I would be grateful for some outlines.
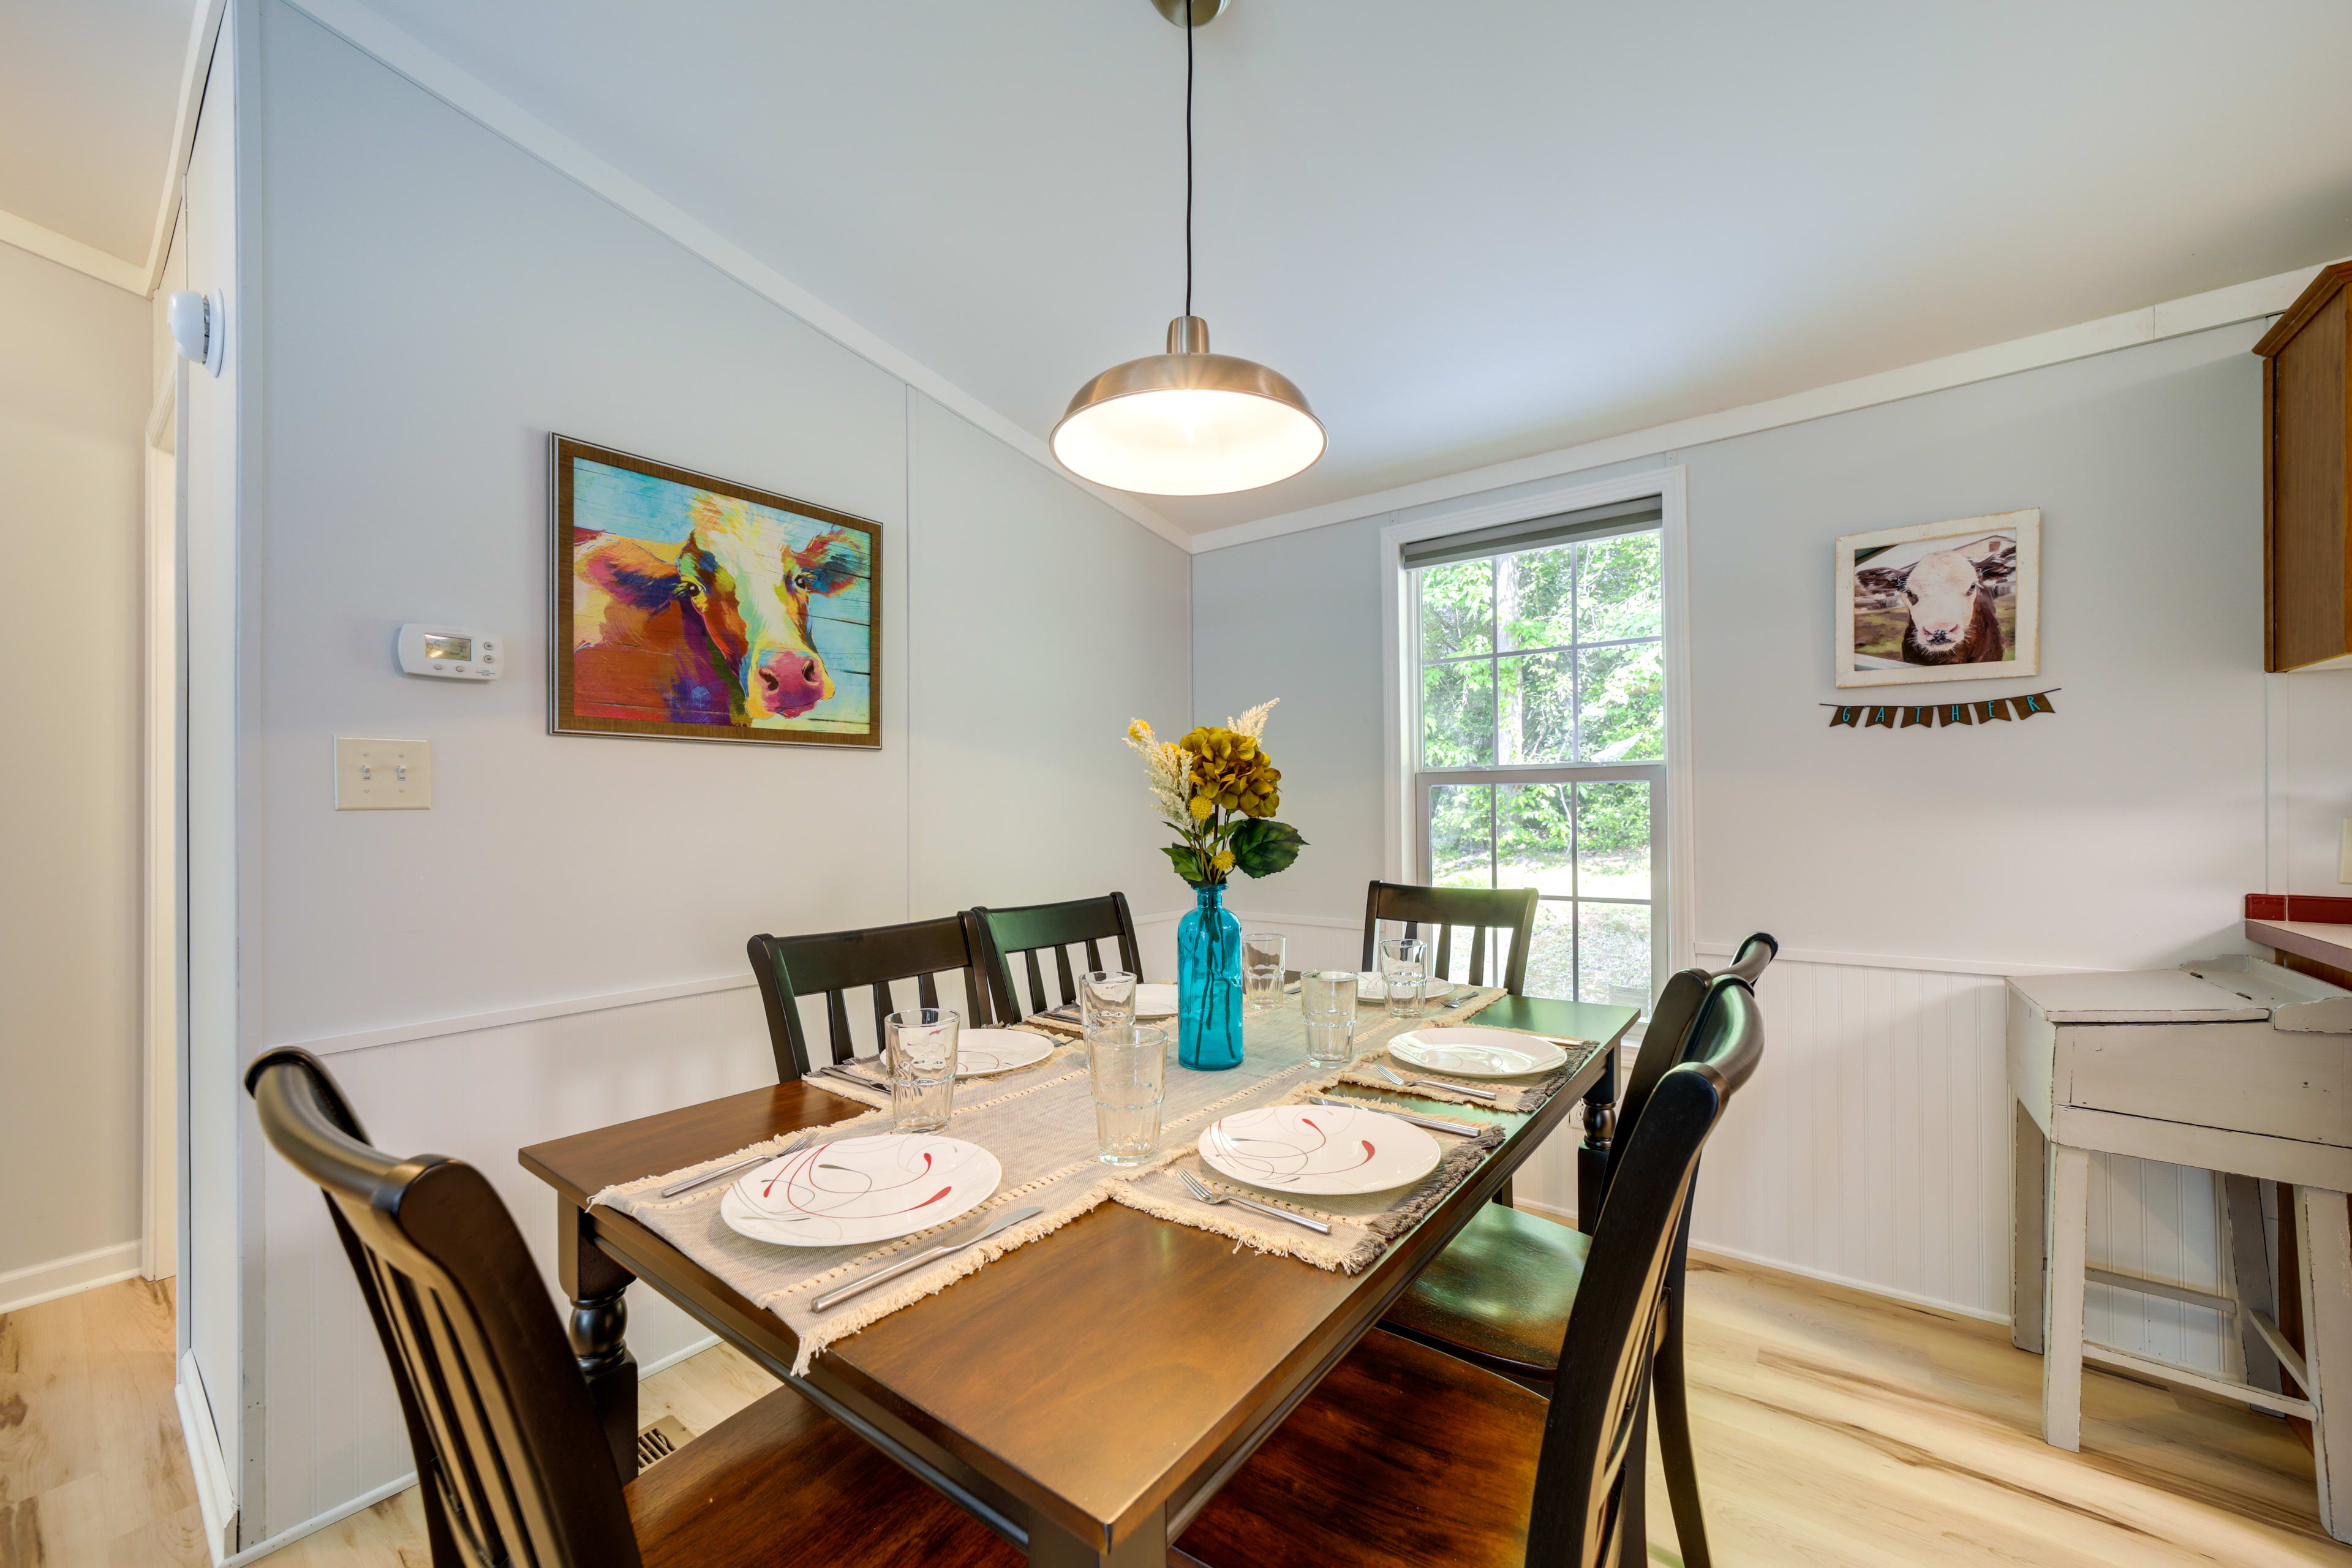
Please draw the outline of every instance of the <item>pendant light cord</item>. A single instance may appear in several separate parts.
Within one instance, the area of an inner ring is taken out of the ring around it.
[[[1186,182],[1185,190],[1185,265],[1184,317],[1192,316],[1193,262],[1193,105],[1194,58],[1193,33],[1196,27],[1192,0],[1186,0],[1185,21],[1187,53],[1185,122]]]

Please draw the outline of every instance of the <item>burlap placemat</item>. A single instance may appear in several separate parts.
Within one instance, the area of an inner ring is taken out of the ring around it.
[[[1336,1069],[1305,1063],[1303,1018],[1295,1007],[1252,1016],[1245,1025],[1244,1062],[1227,1072],[1194,1072],[1171,1064],[1160,1154],[1143,1168],[1113,1169],[1096,1158],[1092,1093],[1081,1049],[1070,1048],[1021,1072],[961,1082],[948,1133],[988,1149],[1003,1167],[1003,1184],[986,1203],[938,1227],[888,1243],[791,1248],[741,1237],[719,1216],[725,1181],[665,1200],[659,1189],[755,1153],[775,1153],[802,1134],[796,1131],[679,1168],[607,1187],[591,1197],[648,1226],[751,1301],[782,1318],[799,1339],[794,1373],[803,1372],[824,1346],[944,1288],[1110,1199],[1327,1268],[1360,1270],[1470,1173],[1501,1138],[1496,1129],[1466,1140],[1433,1133],[1447,1149],[1437,1170],[1412,1189],[1353,1199],[1315,1199],[1328,1207],[1309,1212],[1335,1225],[1330,1238],[1226,1205],[1211,1207],[1186,1195],[1166,1168],[1188,1158],[1202,1127],[1226,1114],[1329,1089],[1381,1051],[1388,1037],[1410,1026],[1460,1023],[1496,999],[1500,992],[1480,989],[1428,1019],[1411,1021],[1368,1016],[1358,1029],[1356,1068]],[[997,1210],[1034,1205],[1043,1212],[1021,1225],[820,1315],[808,1303],[855,1275]],[[881,1092],[825,1079],[805,1080],[861,1107],[872,1094],[876,1107],[829,1126],[835,1136],[887,1130]]]

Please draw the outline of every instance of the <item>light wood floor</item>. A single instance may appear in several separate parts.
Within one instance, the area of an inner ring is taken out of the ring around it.
[[[1726,1568],[1900,1568],[1948,1564],[2352,1566],[2352,1552],[2318,1532],[2309,1455],[2277,1421],[2194,1394],[2087,1370],[2083,1454],[2053,1451],[2038,1440],[2039,1360],[2011,1348],[2005,1329],[1780,1274],[1694,1258],[1691,1368],[1702,1473],[1717,1561]],[[133,1281],[0,1317],[0,1566],[203,1564],[205,1560],[173,1399],[169,1289]],[[414,1489],[294,1543],[266,1560],[274,1568],[428,1568]],[[774,1385],[750,1362],[722,1346],[649,1378],[641,1391],[644,1421],[669,1415],[701,1432]],[[1653,1476],[1651,1559],[1679,1568],[1662,1484]]]

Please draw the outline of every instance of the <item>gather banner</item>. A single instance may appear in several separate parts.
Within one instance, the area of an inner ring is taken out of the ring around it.
[[[1855,728],[1884,727],[1888,729],[1983,724],[1997,721],[2021,721],[2054,710],[2048,698],[2059,688],[2038,693],[1996,700],[1909,706],[1885,704],[1822,705],[1832,709],[1830,726]]]

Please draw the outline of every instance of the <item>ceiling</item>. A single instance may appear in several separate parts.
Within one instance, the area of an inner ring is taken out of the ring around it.
[[[138,266],[147,261],[171,158],[181,76],[192,19],[192,0],[10,0],[0,11],[0,212],[10,213]]]
[[[1199,37],[1198,310],[1221,350],[1265,361],[1300,384],[1331,432],[1328,456],[1304,475],[1258,492],[1148,503],[1187,532],[1221,527],[1929,359],[2352,253],[2352,10],[2336,0],[2014,0],[1601,4],[1593,0],[1241,0]],[[1115,362],[1153,352],[1181,305],[1181,37],[1144,0],[1024,0],[1019,5],[817,4],[780,0],[367,0],[389,20],[1016,423],[1044,436],[1080,383]],[[41,60],[0,49],[0,205],[127,256],[142,251],[187,8],[163,0],[39,0]]]

